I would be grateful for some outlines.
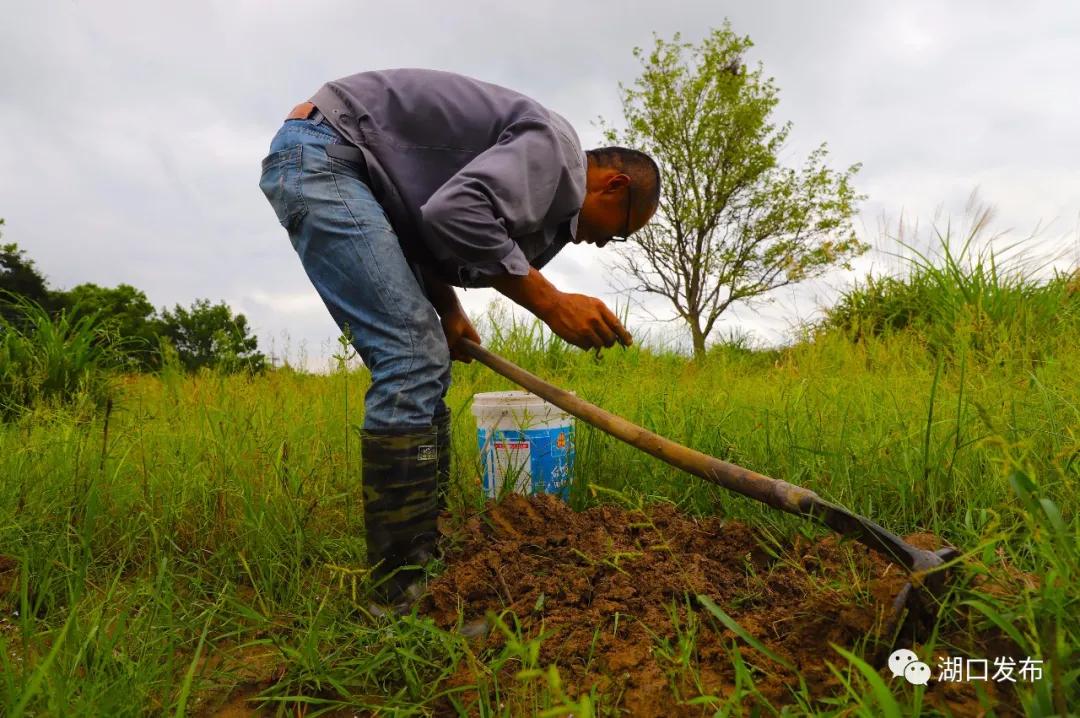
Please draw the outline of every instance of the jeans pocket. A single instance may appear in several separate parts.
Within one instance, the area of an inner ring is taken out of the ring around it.
[[[273,208],[280,224],[287,229],[291,229],[307,210],[302,194],[300,183],[302,163],[302,144],[272,153],[263,160],[260,187]]]

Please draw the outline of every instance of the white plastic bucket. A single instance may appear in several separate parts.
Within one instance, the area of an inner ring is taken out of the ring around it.
[[[531,393],[523,391],[507,391],[474,394],[472,410],[477,422],[477,437],[483,465],[483,487],[486,495],[495,498],[508,491],[524,494],[552,493],[566,500],[573,475],[574,453],[574,429],[571,415]]]

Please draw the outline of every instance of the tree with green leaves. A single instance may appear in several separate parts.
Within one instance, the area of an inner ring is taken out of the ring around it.
[[[638,148],[654,157],[663,175],[662,201],[652,222],[635,235],[614,266],[629,281],[629,288],[669,299],[677,316],[689,325],[695,357],[704,355],[708,339],[721,315],[736,302],[751,302],[776,289],[819,276],[835,265],[845,266],[868,248],[856,238],[851,221],[861,197],[851,185],[859,164],[837,172],[826,166],[826,144],[812,151],[799,169],[780,166],[778,155],[790,133],[791,123],[777,125],[771,116],[778,101],[778,89],[759,66],[750,72],[742,59],[752,43],[748,37],[737,37],[727,22],[697,45],[659,38],[648,53],[637,47],[634,52],[644,68],[632,87],[621,87],[626,130],[606,129],[608,142]]]
[[[172,311],[165,309],[161,312],[159,333],[171,342],[182,364],[190,371],[196,371],[203,366],[228,371],[242,371],[260,372],[266,368],[266,357],[257,350],[257,337],[250,336],[246,318],[243,314],[233,315],[231,308],[223,302],[213,305],[206,299],[197,299],[188,310],[177,303]]]
[[[26,251],[19,248],[16,243],[0,244],[0,318],[9,322],[17,321],[23,314],[12,305],[13,295],[27,299],[47,309],[52,308],[52,298],[45,278],[38,270],[33,260],[26,256]],[[5,223],[0,217],[0,228]]]

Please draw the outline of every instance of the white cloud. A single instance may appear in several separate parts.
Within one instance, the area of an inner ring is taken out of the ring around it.
[[[286,315],[308,315],[326,310],[325,306],[317,294],[313,291],[309,291],[273,294],[255,289],[241,299],[242,304],[251,304],[268,309],[274,313]]]

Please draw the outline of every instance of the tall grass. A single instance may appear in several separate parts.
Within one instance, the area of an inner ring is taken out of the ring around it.
[[[901,224],[897,235],[885,238],[900,249],[904,270],[900,276],[871,276],[842,294],[837,304],[828,311],[824,327],[845,329],[858,338],[911,330],[923,338],[931,350],[952,356],[966,351],[989,361],[1041,361],[1047,357],[1048,337],[1057,331],[1076,332],[1080,327],[1080,295],[1076,293],[1074,274],[1055,271],[1047,277],[1053,258],[1033,265],[1028,250],[1033,249],[1034,237],[1006,243],[1004,237],[991,231],[992,211],[986,206],[972,206],[970,226],[958,229],[950,222],[932,229],[928,242]]]
[[[76,407],[60,403],[0,426],[0,709],[7,715],[204,715],[228,700],[258,697],[269,712],[310,715],[344,708],[426,716],[436,709],[474,715],[619,715],[619,695],[567,694],[564,678],[573,667],[540,665],[537,636],[524,635],[512,616],[501,616],[502,648],[483,652],[420,616],[376,623],[363,613],[366,577],[356,432],[368,375],[344,369],[326,377],[281,370],[254,377],[172,371],[126,378],[111,415],[81,416]],[[1031,309],[1046,325],[1037,361],[995,361],[986,344],[950,342],[948,352],[928,352],[928,329],[864,332],[855,342],[847,329],[822,330],[810,341],[767,353],[719,345],[702,363],[640,347],[592,355],[569,348],[536,326],[496,316],[486,330],[488,346],[546,378],[678,442],[810,488],[899,532],[931,530],[963,549],[965,570],[949,597],[941,629],[965,621],[971,649],[988,630],[1005,634],[1020,649],[1047,661],[1044,680],[1017,687],[1029,713],[1047,715],[1076,703],[1080,612],[1077,605],[1080,454],[1080,357],[1072,315]],[[664,497],[695,513],[718,513],[768,527],[778,537],[819,530],[677,472],[587,427],[579,427],[577,475],[570,502],[579,508],[616,496],[635,502]],[[792,698],[801,712],[930,714],[922,692],[890,684],[887,698],[865,670],[869,657],[856,650],[832,657],[843,693],[830,704],[815,703],[795,685]],[[480,500],[478,452],[470,408],[473,393],[513,387],[477,363],[454,368],[453,506],[476,506]],[[672,685],[693,686],[692,635],[720,618],[711,613],[657,637],[657,651],[668,651]],[[726,715],[739,714],[754,688],[747,641],[731,651],[741,691],[703,706]],[[1036,305],[1058,290],[1052,284],[1029,283],[1024,290]],[[995,308],[998,332],[1029,331]],[[1007,574],[1025,588],[1008,594],[993,588]]]

